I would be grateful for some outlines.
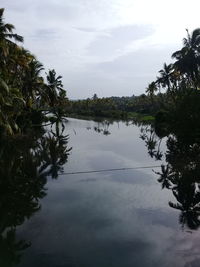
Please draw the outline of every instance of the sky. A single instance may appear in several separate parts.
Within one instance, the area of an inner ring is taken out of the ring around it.
[[[24,47],[32,52],[44,66],[46,70],[55,69],[58,75],[62,75],[64,87],[70,99],[79,99],[91,97],[96,93],[99,97],[140,95],[144,92],[149,83],[156,79],[158,72],[163,66],[164,62],[168,63],[172,62],[171,54],[182,47],[182,40],[186,35],[186,27],[191,32],[196,28],[200,27],[200,21],[199,16],[200,4],[199,0],[128,0],[17,0],[1,0],[1,7],[5,8],[5,21],[14,24],[17,33],[24,37]]]

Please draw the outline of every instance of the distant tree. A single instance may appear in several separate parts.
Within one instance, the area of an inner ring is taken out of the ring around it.
[[[95,93],[92,98],[94,100],[98,99],[98,97],[96,93]]]

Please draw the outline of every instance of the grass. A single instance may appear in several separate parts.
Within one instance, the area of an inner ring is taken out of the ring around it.
[[[130,120],[134,120],[139,122],[143,122],[150,123],[154,121],[155,119],[156,118],[150,115],[144,114],[143,114],[135,112],[128,112],[126,117],[122,118],[118,118],[114,117],[110,114],[110,116],[104,116],[100,117],[96,116],[80,115],[76,114],[69,114],[68,116],[72,118],[82,119],[89,120],[101,121],[105,119],[110,120],[123,120],[125,121]]]
[[[135,112],[128,112],[128,116],[127,117],[129,120],[134,119],[141,121],[147,122],[151,122],[155,120],[155,117],[151,116],[152,115],[147,115]]]

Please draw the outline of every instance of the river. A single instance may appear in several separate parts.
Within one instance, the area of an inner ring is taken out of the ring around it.
[[[199,266],[200,259],[199,252],[200,239],[197,229],[192,229],[182,222],[180,218],[181,211],[174,208],[168,203],[177,202],[176,197],[170,187],[162,189],[158,173],[161,169],[161,164],[166,164],[164,157],[153,157],[148,151],[147,136],[145,132],[148,126],[138,126],[131,123],[121,122],[96,122],[69,118],[65,126],[64,135],[68,135],[67,143],[68,155],[64,160],[59,162],[57,173],[53,179],[48,175],[43,187],[44,195],[38,198],[39,206],[38,210],[26,215],[23,222],[14,223],[16,243],[23,242],[27,245],[18,250],[14,250],[17,260],[4,261],[7,265],[19,262],[17,266],[24,267],[62,267],[162,267],[168,267]],[[167,152],[165,137],[159,145],[161,151]]]

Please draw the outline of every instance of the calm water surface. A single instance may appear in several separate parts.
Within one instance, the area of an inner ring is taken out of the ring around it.
[[[16,239],[30,242],[29,247],[21,252],[19,267],[41,267],[45,266],[50,267],[135,267],[200,266],[200,255],[199,251],[200,239],[199,232],[182,226],[180,222],[180,211],[169,206],[168,201],[176,202],[171,190],[164,190],[158,180],[158,175],[154,171],[158,172],[161,168],[151,168],[143,169],[81,174],[64,174],[55,179],[49,178],[45,186],[47,195],[40,202],[42,208],[16,228]],[[162,161],[156,161],[148,155],[144,140],[140,138],[142,128],[132,125],[128,126],[123,122],[115,122],[109,126],[100,124],[96,122],[73,119],[69,119],[65,129],[66,134],[70,134],[68,146],[72,148],[68,157],[68,161],[64,166],[64,173],[92,170],[161,165]],[[160,146],[165,150],[164,142]]]

